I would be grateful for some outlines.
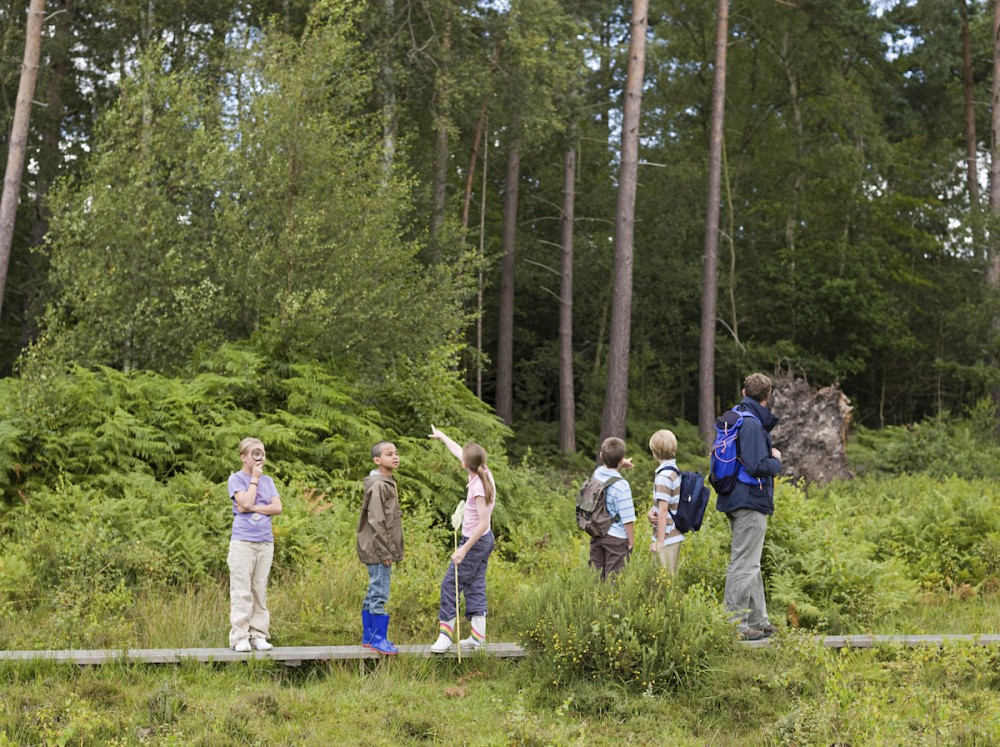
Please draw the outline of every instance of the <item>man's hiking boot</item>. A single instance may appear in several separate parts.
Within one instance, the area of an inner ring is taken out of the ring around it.
[[[764,637],[770,637],[774,635],[778,632],[778,628],[770,623],[768,623],[760,627],[760,631],[764,634]]]
[[[751,641],[760,640],[768,637],[769,634],[766,633],[762,630],[753,628],[749,628],[740,632],[739,635],[740,640],[747,641]]]

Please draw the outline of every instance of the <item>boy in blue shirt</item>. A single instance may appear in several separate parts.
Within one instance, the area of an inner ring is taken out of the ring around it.
[[[625,457],[625,443],[621,438],[609,437],[602,443],[600,451],[601,464],[593,474],[593,478],[606,484],[605,498],[608,514],[615,519],[606,537],[591,537],[589,565],[600,569],[602,580],[620,571],[624,566],[634,546],[634,526],[636,517],[630,485],[621,475],[620,468],[632,468],[632,461]]]

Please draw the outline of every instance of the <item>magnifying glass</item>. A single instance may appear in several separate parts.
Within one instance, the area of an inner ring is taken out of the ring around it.
[[[256,462],[262,462],[264,458],[265,454],[263,450],[259,448],[256,448],[251,451],[251,458]]]

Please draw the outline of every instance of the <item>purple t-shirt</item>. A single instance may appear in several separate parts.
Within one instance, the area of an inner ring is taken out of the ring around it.
[[[241,470],[231,475],[228,482],[228,487],[232,502],[233,519],[232,530],[232,539],[253,542],[274,542],[271,516],[258,513],[240,513],[237,508],[235,498],[235,493],[248,491],[251,475]],[[259,479],[254,505],[269,505],[274,497],[278,496],[277,490],[271,477],[263,474]]]

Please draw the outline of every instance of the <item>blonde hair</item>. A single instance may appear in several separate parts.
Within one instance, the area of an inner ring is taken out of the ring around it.
[[[495,487],[487,474],[486,467],[487,454],[484,448],[480,445],[474,442],[469,442],[462,448],[462,458],[467,470],[478,475],[483,484],[487,504],[491,504],[495,498]]]
[[[666,429],[662,429],[655,432],[651,437],[649,441],[649,447],[654,457],[658,459],[670,459],[676,457],[677,445],[677,440],[675,434],[671,431]]]
[[[239,443],[238,454],[241,456],[249,452],[254,446],[258,446],[263,449],[265,448],[263,443],[259,438],[253,437],[246,437]]]

